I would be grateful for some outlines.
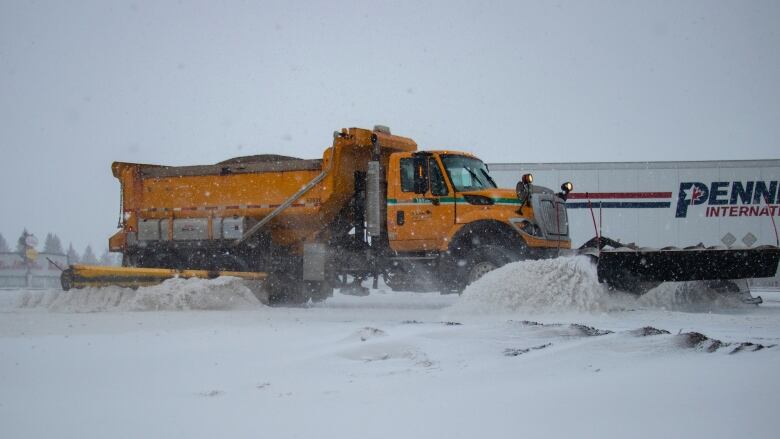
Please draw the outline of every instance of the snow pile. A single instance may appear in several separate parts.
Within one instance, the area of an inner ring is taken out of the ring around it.
[[[136,290],[118,287],[88,288],[63,292],[26,292],[20,297],[19,308],[46,308],[52,311],[61,312],[136,311],[179,310],[228,310],[257,308],[262,306],[253,293],[240,278],[221,277],[216,279],[207,280],[194,278],[190,279],[174,278],[154,286],[140,288]]]
[[[468,314],[496,314],[520,311],[573,311],[606,312],[641,308],[693,312],[712,312],[752,306],[741,303],[739,295],[710,289],[702,282],[664,283],[641,296],[617,291],[610,291],[606,285],[599,283],[595,266],[585,255],[552,259],[516,262],[494,270],[466,288],[460,300],[450,310],[454,312]]]
[[[133,301],[133,310],[219,310],[257,308],[260,303],[242,279],[227,277],[222,277],[213,280],[195,279],[169,279],[157,288],[153,287],[140,289]]]
[[[709,287],[703,282],[668,282],[660,285],[638,298],[638,302],[644,307],[678,311],[695,312],[709,312],[740,308],[752,308],[756,306],[743,303],[740,298],[739,294],[720,291]]]
[[[479,314],[511,312],[522,309],[535,311],[556,310],[610,311],[616,309],[625,309],[625,301],[632,299],[624,294],[610,292],[605,285],[598,283],[596,268],[587,257],[579,256],[543,260],[523,261],[508,264],[487,274],[466,288],[460,301],[453,306],[453,311]]]

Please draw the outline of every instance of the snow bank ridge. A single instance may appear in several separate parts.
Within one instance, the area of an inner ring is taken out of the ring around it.
[[[52,311],[61,312],[137,311],[174,310],[220,310],[253,309],[263,306],[240,278],[221,277],[213,280],[197,279],[169,279],[159,285],[140,288],[136,290],[118,287],[90,288],[68,291],[26,292],[20,297],[19,308],[46,308]]]
[[[456,313],[473,314],[496,314],[529,311],[537,312],[566,311],[606,312],[642,308],[696,312],[706,312],[752,306],[742,303],[736,295],[729,295],[710,289],[700,282],[664,283],[641,296],[609,290],[607,286],[599,283],[595,265],[585,255],[552,259],[514,262],[489,273],[466,288],[461,298],[450,310]]]
[[[454,305],[454,310],[469,313],[494,313],[511,312],[521,310],[572,310],[603,311],[620,307],[613,296],[604,285],[598,283],[595,266],[584,256],[541,260],[514,262],[489,273],[466,288],[460,301]]]

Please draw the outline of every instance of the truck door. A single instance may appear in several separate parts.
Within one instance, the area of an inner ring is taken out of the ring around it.
[[[452,192],[444,178],[438,158],[434,155],[429,155],[427,162],[428,188],[424,194],[415,193],[414,178],[414,159],[411,154],[405,153],[391,156],[390,175],[388,179],[388,235],[391,247],[397,251],[422,251],[446,248],[447,244],[445,239],[455,220],[455,211],[454,198],[450,195]]]

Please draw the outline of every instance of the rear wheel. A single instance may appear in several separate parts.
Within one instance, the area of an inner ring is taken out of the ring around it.
[[[404,261],[402,260],[394,262],[392,267],[382,273],[383,279],[386,285],[394,291],[401,291],[424,292],[436,291],[440,289],[440,281],[436,277],[435,270],[426,262]]]
[[[266,285],[268,292],[268,300],[271,305],[298,305],[306,303],[309,298],[305,293],[302,281],[295,277],[278,272],[276,273],[270,273],[266,281]]]
[[[214,271],[237,271],[241,272],[250,271],[246,262],[241,258],[235,255],[229,254],[220,254],[212,256],[209,264],[206,265],[207,269]]]
[[[409,291],[411,282],[409,275],[401,267],[393,267],[393,268],[382,273],[383,279],[386,285],[391,288],[392,291]]]
[[[304,287],[306,290],[305,294],[310,297],[312,301],[316,303],[324,301],[333,295],[333,289],[328,282],[322,281],[304,281]]]
[[[136,265],[143,268],[162,268],[173,269],[188,268],[186,262],[175,253],[174,252],[160,249],[154,249],[152,250],[148,250],[140,254],[135,262]]]

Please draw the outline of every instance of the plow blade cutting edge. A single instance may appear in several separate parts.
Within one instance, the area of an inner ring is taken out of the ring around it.
[[[267,273],[255,272],[215,271],[201,270],[181,270],[157,268],[116,267],[110,266],[71,265],[61,273],[61,282],[63,290],[76,289],[90,287],[116,286],[134,288],[159,284],[168,279],[175,278],[194,278],[211,279],[221,276],[228,276],[240,278],[246,280],[263,280],[267,277]]]
[[[780,256],[780,248],[773,246],[764,246],[742,249],[727,249],[720,247],[700,247],[682,249],[674,248],[665,248],[660,250],[622,247],[614,249],[602,249],[598,254],[597,270],[599,282],[603,282],[621,290],[638,292],[642,289],[642,284],[657,284],[666,282],[729,280],[772,277],[776,275]]]

